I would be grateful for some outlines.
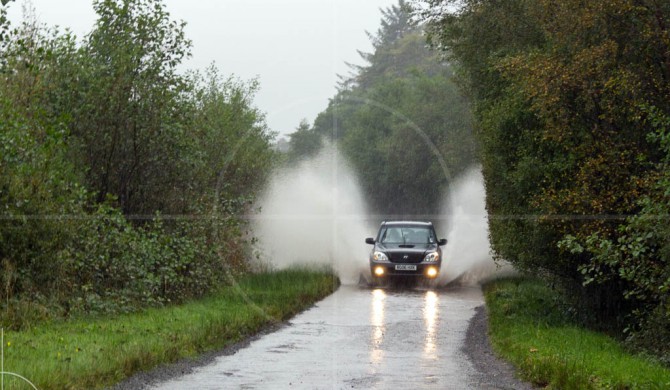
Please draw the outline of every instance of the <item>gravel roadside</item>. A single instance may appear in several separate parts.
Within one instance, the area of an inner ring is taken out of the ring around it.
[[[474,379],[478,389],[500,389],[531,390],[535,388],[529,383],[523,382],[516,377],[514,367],[509,363],[497,357],[492,349],[488,335],[488,317],[485,304],[476,308],[476,313],[471,320],[466,335],[465,345],[462,350],[470,360],[478,372],[478,377]]]

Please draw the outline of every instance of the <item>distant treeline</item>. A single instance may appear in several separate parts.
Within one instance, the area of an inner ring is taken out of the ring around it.
[[[98,16],[92,31],[79,40],[69,32],[41,26],[29,15],[21,25],[9,25],[4,7],[17,5],[9,1],[0,11],[0,325],[16,328],[46,318],[84,312],[117,312],[200,296],[223,282],[228,274],[246,271],[246,227],[236,215],[247,211],[274,158],[270,145],[273,136],[252,101],[258,86],[255,81],[247,82],[221,76],[213,66],[204,73],[176,71],[190,52],[191,42],[184,36],[184,23],[172,20],[161,0],[96,0],[92,3]]]
[[[601,0],[597,1],[555,0],[428,0],[422,16],[427,23],[431,41],[457,66],[466,93],[474,100],[477,138],[485,177],[492,246],[497,256],[513,262],[518,268],[545,276],[548,280],[566,283],[592,315],[591,324],[625,335],[633,344],[647,348],[670,360],[670,2],[651,0]]]
[[[422,27],[412,22],[412,9],[408,2],[400,1],[398,5],[383,10],[381,26],[375,34],[369,34],[373,47],[372,53],[360,53],[366,64],[362,66],[352,66],[352,73],[342,77],[337,94],[331,99],[327,109],[318,115],[312,126],[304,121],[290,139],[291,157],[297,159],[318,152],[323,139],[337,141],[339,148],[353,167],[358,176],[372,213],[395,216],[437,215],[450,182],[469,166],[475,163],[475,144],[472,132],[472,116],[468,103],[453,80],[452,68],[427,46]]]

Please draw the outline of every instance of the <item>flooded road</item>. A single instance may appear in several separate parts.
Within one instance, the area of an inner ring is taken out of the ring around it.
[[[329,389],[383,389],[387,388],[444,389],[482,388],[478,373],[462,350],[469,321],[475,313],[475,308],[483,304],[482,293],[478,287],[467,287],[442,290],[420,290],[365,289],[354,286],[342,286],[337,292],[320,302],[316,306],[292,319],[289,325],[274,333],[266,335],[230,356],[221,356],[209,365],[197,368],[191,374],[157,385],[155,389],[275,389],[282,388]]]

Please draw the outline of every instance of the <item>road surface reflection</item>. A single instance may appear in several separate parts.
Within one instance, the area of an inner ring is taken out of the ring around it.
[[[415,389],[478,388],[473,379],[478,374],[462,351],[466,330],[475,308],[483,303],[481,291],[477,288],[426,291],[418,289],[403,290],[362,288],[346,285],[311,309],[297,316],[286,326],[253,342],[233,355],[219,357],[212,364],[198,368],[193,373],[156,385],[161,389],[219,389],[223,388],[268,389],[286,388],[323,389],[357,388],[364,389],[409,388]]]
[[[424,355],[424,359],[436,359],[437,357],[435,331],[436,333],[436,327],[439,315],[439,295],[433,291],[427,291],[424,296],[424,305],[423,314],[425,325],[425,332]]]
[[[372,335],[370,357],[371,362],[376,365],[382,361],[383,357],[383,353],[382,344],[385,330],[384,315],[384,308],[386,293],[380,289],[376,289],[372,291],[372,308],[371,315]]]

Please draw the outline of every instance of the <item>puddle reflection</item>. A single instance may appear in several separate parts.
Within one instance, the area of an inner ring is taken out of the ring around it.
[[[423,314],[426,332],[424,346],[424,357],[428,359],[437,359],[436,346],[436,330],[439,314],[439,296],[433,291],[427,291],[424,297],[424,303]]]
[[[383,351],[381,347],[383,340],[385,329],[384,317],[385,313],[385,305],[386,293],[380,289],[372,290],[372,298],[371,323],[372,327],[371,344],[371,361],[373,364],[377,364],[381,362],[383,358]]]
[[[371,329],[370,342],[370,360],[373,365],[381,364],[384,357],[383,343],[387,327],[385,322],[387,293],[381,289],[376,289],[371,292],[372,296],[370,318]],[[438,357],[437,334],[437,329],[439,325],[439,305],[440,299],[438,294],[433,291],[427,291],[423,294],[421,307],[424,326],[423,343],[423,358],[427,360],[436,360]]]

